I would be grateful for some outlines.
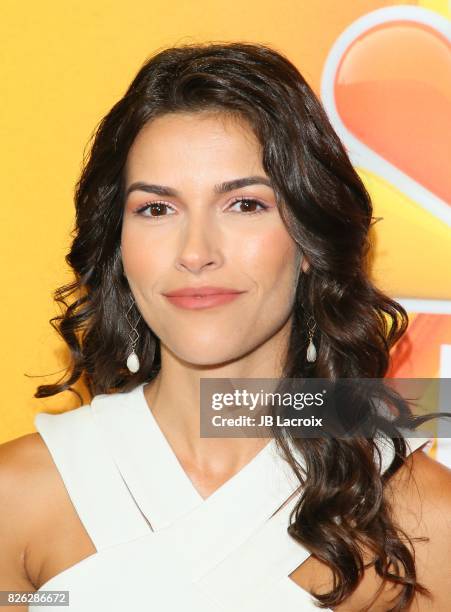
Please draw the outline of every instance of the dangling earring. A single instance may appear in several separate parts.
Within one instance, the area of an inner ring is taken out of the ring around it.
[[[308,320],[307,324],[309,328],[308,335],[310,341],[307,350],[306,357],[308,362],[315,362],[317,355],[316,347],[313,342],[313,337],[316,327],[316,323],[311,315]],[[311,321],[313,321],[313,325],[309,325]]]
[[[135,373],[139,371],[140,365],[139,359],[135,351],[136,344],[139,338],[139,334],[136,327],[141,317],[140,313],[139,316],[134,324],[130,319],[129,314],[134,305],[134,301],[132,297],[132,301],[128,309],[126,314],[126,318],[132,330],[129,332],[130,346],[130,351],[126,363],[128,369],[131,373]]]

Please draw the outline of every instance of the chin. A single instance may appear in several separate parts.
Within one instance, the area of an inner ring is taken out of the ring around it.
[[[211,341],[205,345],[201,342],[197,342],[191,347],[186,344],[178,350],[175,348],[170,349],[177,358],[185,362],[194,366],[203,366],[210,367],[219,366],[228,362],[239,359],[242,351],[229,349],[227,350],[218,350],[217,342]]]

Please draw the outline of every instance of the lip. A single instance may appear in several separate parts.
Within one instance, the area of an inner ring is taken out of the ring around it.
[[[195,288],[191,287],[187,287],[163,294],[173,305],[185,309],[196,310],[214,307],[228,303],[236,299],[245,292],[234,289],[221,287],[208,287],[204,286]]]
[[[162,294],[168,297],[180,297],[203,296],[236,294],[243,293],[242,291],[231,288],[224,287],[204,286],[198,287],[187,287],[164,293]]]
[[[203,309],[221,305],[228,303],[238,298],[242,293],[227,293],[199,296],[166,296],[169,301],[175,306],[186,309],[195,310]]]

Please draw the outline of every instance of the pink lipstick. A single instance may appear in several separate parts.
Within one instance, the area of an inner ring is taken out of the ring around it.
[[[234,300],[244,292],[231,288],[221,287],[203,286],[201,287],[187,287],[163,293],[168,300],[176,306],[187,309],[199,309],[208,308],[228,303]]]

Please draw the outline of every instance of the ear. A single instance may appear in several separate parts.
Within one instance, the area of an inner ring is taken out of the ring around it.
[[[123,276],[127,279],[127,278],[123,264],[123,260],[122,263],[122,267],[123,273],[122,271]],[[119,249],[120,251],[121,261],[122,259],[122,253],[121,244]]]
[[[301,268],[304,273],[307,273],[310,268],[310,263],[307,258],[305,254],[303,252],[302,257]]]

